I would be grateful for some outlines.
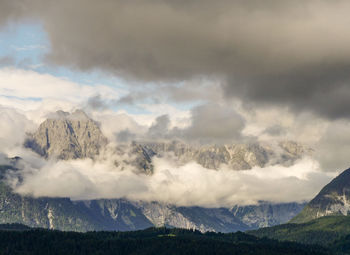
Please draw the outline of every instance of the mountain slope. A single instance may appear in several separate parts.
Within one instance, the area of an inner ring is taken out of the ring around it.
[[[348,215],[350,211],[350,169],[347,169],[335,178],[320,191],[318,195],[307,204],[300,214],[291,220],[291,223],[301,223],[324,216],[331,215]]]
[[[349,214],[350,210],[349,202],[350,198],[350,169],[347,169],[335,178],[320,191],[317,196],[306,205],[302,211],[287,224],[250,231],[249,233],[259,237],[266,237],[274,239],[293,241],[309,244],[316,244],[328,246],[332,245],[335,249],[348,252],[350,249],[350,218]]]
[[[265,237],[282,241],[293,241],[308,244],[317,244],[321,245],[328,246],[332,244],[337,240],[346,236],[350,233],[350,216],[326,216],[308,222],[299,224],[291,223],[250,231],[246,232],[259,237]]]

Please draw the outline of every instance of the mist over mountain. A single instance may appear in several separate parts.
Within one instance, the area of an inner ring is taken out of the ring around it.
[[[177,141],[161,142],[134,142],[112,146],[100,131],[99,124],[90,118],[82,110],[69,113],[60,111],[49,115],[48,119],[41,123],[36,131],[28,136],[23,145],[44,159],[42,169],[36,169],[25,159],[2,159],[8,163],[2,166],[1,203],[3,223],[19,222],[30,226],[66,230],[86,231],[91,230],[131,230],[141,229],[151,226],[166,226],[207,231],[228,232],[251,229],[283,223],[295,216],[303,208],[304,203],[253,202],[248,206],[235,204],[233,199],[229,206],[225,201],[226,207],[217,207],[215,203],[208,207],[197,206],[192,202],[186,202],[187,206],[177,205],[172,197],[175,193],[180,197],[188,191],[179,189],[168,194],[159,186],[165,179],[163,173],[160,175],[159,160],[174,163],[174,173],[178,172],[190,176],[195,173],[189,166],[193,163],[199,174],[209,174],[213,177],[223,175],[228,171],[235,173],[244,172],[256,168],[264,172],[265,167],[281,166],[287,169],[303,157],[312,153],[311,149],[294,142],[282,142],[270,145],[266,144],[192,145]],[[100,189],[109,188],[108,185],[118,185],[122,179],[131,187],[127,189],[122,186],[113,193],[98,193],[101,199],[88,199],[90,192],[96,192],[92,188]],[[91,179],[82,189],[84,200],[77,199],[74,188],[82,185],[87,177]],[[74,166],[78,168],[80,174],[75,177],[75,185],[67,187],[65,183],[70,182],[75,173]],[[140,195],[130,196],[129,192],[135,189],[135,185],[141,185]],[[99,178],[108,178],[112,177],[108,183],[91,184]],[[144,181],[154,181],[153,187],[142,187]],[[126,177],[131,175],[139,181],[132,183]],[[149,197],[145,196],[150,188],[154,189],[154,194]],[[196,194],[191,194],[192,198],[196,200]],[[91,170],[85,162],[90,162]],[[189,181],[196,182],[191,176]],[[206,186],[202,192],[207,192]],[[204,193],[198,193],[201,197]],[[215,194],[213,199],[217,199]]]
[[[221,145],[191,145],[180,141],[158,142],[137,142],[133,141],[128,145],[120,145],[115,148],[113,152],[123,157],[126,153],[130,159],[136,156],[135,160],[128,163],[146,171],[151,172],[153,168],[151,161],[152,157],[166,157],[175,161],[179,165],[184,165],[193,161],[208,169],[218,169],[224,164],[229,168],[235,170],[246,170],[255,167],[261,167],[278,164],[289,166],[293,164],[304,156],[312,154],[312,149],[292,141],[284,141],[276,144],[260,143],[235,144]],[[77,110],[71,114],[67,112],[59,111],[50,115],[48,119],[41,123],[37,131],[29,136],[26,140],[24,146],[33,150],[33,151],[46,158],[54,158],[67,160],[72,159],[95,158],[99,155],[101,150],[105,150],[108,142],[106,137],[102,133],[97,123],[86,115],[82,110]],[[114,164],[118,165],[120,164],[117,160]]]
[[[272,201],[276,203],[295,202],[303,202],[311,198],[317,189],[318,183],[328,179],[328,174],[318,171],[318,165],[312,159],[313,150],[306,146],[292,141],[260,142],[220,145],[203,145],[188,143],[181,141],[135,141],[128,143],[117,143],[107,140],[102,133],[99,123],[91,119],[83,111],[77,111],[72,114],[61,112],[49,115],[48,119],[42,122],[37,130],[28,135],[24,143],[26,156],[23,160],[22,181],[12,180],[16,192],[27,195],[51,197],[69,197],[75,200],[107,198],[124,198],[151,202],[155,201],[183,206],[229,207],[237,204],[246,205],[255,204],[261,201]],[[297,185],[304,185],[301,190]],[[29,155],[31,149],[35,154]],[[68,185],[73,181],[76,185]]]
[[[111,230],[119,230],[123,231],[143,229],[152,226],[162,227],[161,226],[195,229],[202,231],[229,232],[242,231],[267,226],[271,226],[285,222],[300,212],[304,205],[296,203],[272,204],[267,202],[249,206],[235,206],[231,208],[207,208],[195,206],[181,207],[175,205],[157,202],[133,201],[122,199],[108,199],[73,201],[68,198],[42,197],[36,198],[29,196],[17,194],[5,181],[9,173],[17,169],[18,163],[11,159],[12,164],[0,166],[0,223],[21,223],[29,226],[72,231]]]

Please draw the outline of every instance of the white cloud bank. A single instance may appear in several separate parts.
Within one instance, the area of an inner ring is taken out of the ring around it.
[[[247,171],[235,171],[228,169],[224,166],[219,170],[213,170],[207,169],[196,163],[192,162],[180,167],[167,160],[158,158],[154,161],[155,169],[153,175],[136,174],[132,169],[121,171],[115,168],[112,161],[99,161],[95,162],[90,159],[54,162],[49,162],[39,169],[27,166],[23,172],[24,182],[15,186],[15,191],[23,194],[32,195],[36,197],[44,196],[53,197],[69,197],[75,200],[106,198],[125,198],[136,200],[165,202],[181,206],[193,206],[193,205],[210,207],[225,206],[231,206],[237,204],[253,204],[259,201],[286,202],[309,200],[335,175],[319,171],[318,163],[309,158],[304,158],[291,167],[286,167],[278,165],[264,168],[257,167]]]

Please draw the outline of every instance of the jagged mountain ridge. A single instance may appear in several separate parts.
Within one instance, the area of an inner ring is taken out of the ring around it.
[[[316,197],[309,202],[302,211],[302,212],[290,221],[293,223],[300,223],[310,221],[310,220],[330,215],[350,215],[350,168],[343,172],[335,178],[320,191]]]
[[[219,169],[223,163],[233,170],[246,170],[255,167],[264,167],[268,165],[280,164],[289,166],[306,154],[310,154],[313,150],[295,142],[289,141],[280,142],[276,145],[264,143],[235,144],[219,145],[192,145],[177,141],[172,142],[133,142],[127,146],[123,145],[118,145],[115,149],[115,154],[120,156],[121,160],[116,160],[114,165],[119,166],[125,164],[135,167],[139,170],[151,174],[153,170],[152,157],[163,157],[172,158],[177,164],[182,165],[194,161],[206,168],[213,169]],[[102,133],[97,122],[88,117],[83,111],[77,110],[71,114],[62,111],[58,111],[42,123],[36,132],[30,135],[25,142],[25,147],[29,148],[45,158],[55,157],[61,159],[94,158],[98,156],[108,143],[107,139]],[[129,160],[124,160],[126,155]]]
[[[247,170],[256,167],[263,167],[276,164],[288,165],[292,164],[306,154],[310,154],[312,150],[295,142],[289,141],[280,142],[275,147],[266,143],[230,144],[228,145],[207,145],[199,146],[191,145],[176,141],[171,142],[155,142],[141,143],[140,145],[150,158],[154,156],[162,157],[169,156],[173,158],[180,165],[185,164],[189,162],[194,161],[206,168],[213,169],[219,169],[223,163],[233,170]]]
[[[121,199],[105,199],[86,201],[57,200],[53,198],[36,199],[28,197],[22,197],[7,190],[4,200],[9,196],[13,197],[18,208],[23,208],[23,203],[17,201],[26,201],[27,207],[23,217],[15,216],[16,221],[32,226],[51,227],[67,230],[78,230],[83,231],[97,229],[130,230],[139,229],[152,225],[177,227],[210,231],[229,232],[279,224],[289,220],[300,211],[304,204],[277,204],[261,203],[260,205],[226,208],[178,207],[173,205],[142,201],[134,202]],[[256,166],[263,167],[267,165],[280,164],[289,165],[306,153],[310,153],[309,149],[294,142],[283,142],[274,146],[256,143],[248,144],[214,145],[196,146],[174,141],[166,143],[154,142],[133,142],[128,145],[120,145],[115,148],[116,159],[115,164],[116,168],[131,165],[143,173],[152,174],[153,169],[152,158],[157,157],[170,157],[180,165],[194,161],[206,168],[217,169],[223,164],[234,170],[240,170],[249,169]],[[103,135],[98,124],[81,111],[77,111],[71,114],[60,111],[50,117],[39,126],[38,130],[27,139],[25,146],[33,150],[45,158],[55,158],[64,160],[82,158],[90,158],[95,159],[102,152],[108,141]],[[31,208],[41,209],[43,213],[31,213]],[[55,223],[54,219],[60,219],[61,224]],[[73,225],[68,228],[67,220]],[[63,209],[64,213],[57,208],[67,208],[68,210]],[[35,217],[44,218],[43,222]]]

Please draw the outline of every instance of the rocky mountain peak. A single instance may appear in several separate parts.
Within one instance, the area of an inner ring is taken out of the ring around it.
[[[98,123],[89,118],[86,113],[80,110],[70,113],[59,111],[50,115],[47,120],[41,123],[37,131],[29,136],[25,143],[25,147],[29,148],[41,155],[47,158],[54,157],[60,159],[66,159],[87,158],[85,157],[93,158],[97,156],[102,148],[107,144],[107,140],[100,130]]]

